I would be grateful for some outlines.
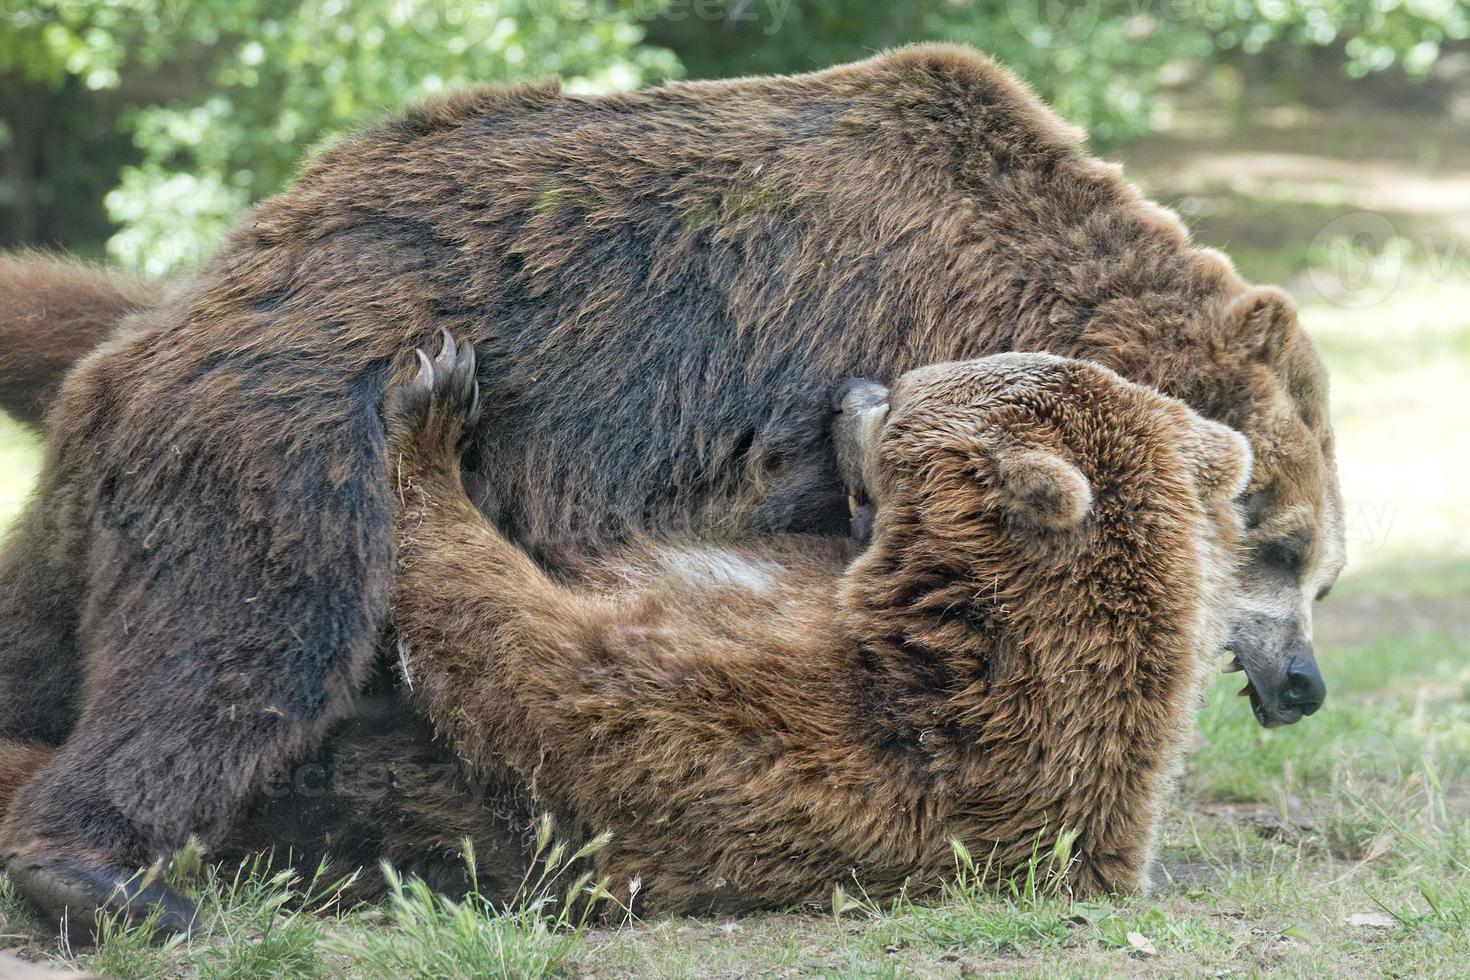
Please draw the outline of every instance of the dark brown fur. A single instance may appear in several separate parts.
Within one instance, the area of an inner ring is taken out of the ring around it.
[[[461,895],[472,885],[464,852],[467,841],[475,854],[474,888],[487,895],[514,895],[530,862],[537,814],[528,795],[516,782],[497,770],[474,771],[435,735],[428,722],[401,699],[375,684],[375,689],[360,700],[352,717],[333,728],[320,748],[266,775],[262,788],[228,836],[214,850],[210,858],[223,863],[244,862],[256,868],[264,856],[274,867],[293,867],[307,876],[324,866],[323,882],[352,881],[340,894],[345,901],[378,899],[384,894],[383,861],[402,874],[421,878],[440,894]],[[0,822],[27,781],[56,755],[56,749],[43,743],[0,741]]]
[[[55,752],[43,744],[8,741],[0,741],[0,820],[2,820],[10,804],[24,785]]]
[[[1144,889],[1154,834],[1211,658],[1223,635],[1238,518],[1229,500],[1245,482],[1250,456],[1242,439],[1170,400],[1094,366],[1028,354],[916,370],[900,382],[882,424],[863,436],[878,516],[872,545],[854,561],[851,548],[832,539],[780,538],[741,547],[648,542],[611,554],[572,585],[557,585],[484,520],[463,492],[456,460],[471,377],[468,347],[391,396],[401,569],[393,601],[413,698],[475,769],[461,770],[412,719],[362,715],[336,732],[326,751],[278,778],[228,849],[270,848],[314,860],[326,829],[345,836],[333,856],[342,870],[387,856],[446,891],[464,887],[460,837],[475,842],[482,894],[509,899],[530,861],[522,836],[537,808],[557,813],[563,833],[586,836],[611,828],[612,842],[593,864],[638,911],[733,912],[830,900],[834,884],[858,885],[872,898],[928,892],[954,871],[953,839],[990,861],[997,880],[1018,872],[1065,829],[1078,833],[1066,879],[1077,894]],[[15,746],[25,767],[46,753]]]
[[[919,364],[1016,348],[1093,358],[1247,431],[1261,461],[1253,484],[1268,494],[1262,527],[1280,531],[1282,514],[1325,541],[1336,499],[1322,371],[1287,302],[1271,291],[1250,292],[1220,254],[1191,248],[1181,225],[1080,149],[1079,139],[1007,73],[969,52],[942,47],[908,49],[810,76],[679,85],[599,99],[560,95],[553,85],[466,93],[418,110],[317,157],[289,191],[253,210],[212,263],[128,333],[75,368],[54,408],[49,455],[37,497],[8,542],[0,575],[0,733],[67,743],[23,793],[3,832],[10,851],[132,867],[195,836],[217,845],[270,770],[311,747],[348,709],[384,624],[392,570],[391,501],[378,405],[403,351],[448,326],[476,344],[488,405],[465,462],[470,495],[506,534],[544,558],[596,548],[644,528],[730,533],[841,530],[846,520],[822,421],[829,382],[854,374],[888,379]],[[1331,552],[1315,552],[1302,579],[1333,569]]]

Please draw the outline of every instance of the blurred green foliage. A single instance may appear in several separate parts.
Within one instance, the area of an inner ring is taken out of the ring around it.
[[[915,39],[971,42],[1019,70],[1066,116],[1088,126],[1099,144],[1116,143],[1146,129],[1167,85],[1280,52],[1318,50],[1351,76],[1393,70],[1412,76],[1428,73],[1446,45],[1470,35],[1470,15],[1461,0],[0,0],[0,144],[5,156],[0,202],[9,219],[0,244],[57,243],[86,252],[88,241],[107,235],[106,252],[123,264],[162,274],[200,259],[244,206],[282,187],[303,154],[338,131],[417,97],[456,86],[559,74],[576,90],[623,89],[682,74],[699,77],[814,69]]]
[[[1461,0],[789,0],[754,0],[737,6],[744,15],[713,30],[693,17],[655,20],[650,39],[674,49],[694,78],[809,70],[866,56],[881,48],[916,40],[936,39],[967,43],[988,52],[1023,76],[1064,116],[1088,127],[1096,144],[1114,144],[1145,131],[1166,83],[1200,78],[1215,66],[1243,67],[1268,57],[1284,72],[1300,68],[1307,59],[1322,54],[1349,77],[1393,70],[1418,78],[1430,72],[1446,45],[1470,37],[1470,7]]]
[[[416,97],[457,86],[559,74],[574,88],[629,87],[679,71],[673,54],[642,43],[644,32],[629,13],[609,7],[574,18],[545,0],[461,4],[443,0],[41,0],[20,8],[20,0],[0,0],[15,8],[0,24],[0,66],[33,86],[65,87],[72,79],[89,89],[116,89],[135,79],[151,92],[120,117],[137,151],[115,174],[104,204],[119,228],[106,245],[111,256],[126,265],[161,273],[201,258],[245,205],[283,186],[304,150],[340,129]]]

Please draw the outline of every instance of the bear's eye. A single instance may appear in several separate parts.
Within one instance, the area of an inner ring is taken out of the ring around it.
[[[1257,553],[1259,560],[1268,567],[1288,572],[1294,576],[1299,575],[1304,569],[1310,542],[1309,537],[1305,534],[1297,534],[1262,544]]]
[[[1245,496],[1241,503],[1243,516],[1247,529],[1253,529],[1259,526],[1269,501],[1269,496],[1265,489],[1256,491]]]

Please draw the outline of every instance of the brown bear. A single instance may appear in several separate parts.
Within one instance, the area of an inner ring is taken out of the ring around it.
[[[634,880],[643,912],[743,911],[830,900],[833,885],[854,880],[873,898],[929,891],[953,872],[955,839],[1009,878],[1065,830],[1077,833],[1068,880],[1078,895],[1144,889],[1157,824],[1207,675],[1226,636],[1239,516],[1231,501],[1247,482],[1250,452],[1242,436],[1102,367],[1042,354],[1007,354],[913,370],[888,391],[870,383],[848,386],[833,433],[847,481],[876,507],[871,543],[855,560],[832,539],[782,538],[740,546],[651,540],[614,552],[584,578],[558,583],[488,522],[462,489],[457,453],[474,387],[472,346],[447,344],[436,362],[390,397],[389,425],[401,500],[393,612],[414,700],[460,753],[479,767],[508,767],[560,824],[586,836],[610,827],[613,839],[594,861],[626,898]]]
[[[848,518],[830,458],[822,392],[843,376],[891,377],[922,364],[1020,348],[1093,359],[1243,431],[1256,451],[1243,589],[1232,640],[1262,722],[1290,723],[1322,703],[1306,608],[1341,567],[1341,523],[1322,366],[1280,293],[1248,287],[1219,253],[1192,248],[1182,225],[1081,149],[1081,140],[1006,71],[965,49],[918,46],[812,75],[687,84],[604,98],[563,95],[551,85],[460,93],[349,140],[311,161],[290,190],[252,210],[212,262],[71,372],[51,412],[48,458],[37,493],[0,556],[0,736],[66,744],[24,789],[2,832],[13,880],[34,895],[64,879],[84,903],[191,836],[217,846],[271,771],[317,743],[362,685],[384,626],[393,569],[392,506],[379,404],[404,350],[449,327],[475,344],[488,405],[464,460],[470,496],[504,534],[551,564],[649,529],[707,535],[842,531]]]
[[[1100,366],[1039,354],[1008,354],[912,370],[889,391],[869,381],[845,385],[838,397],[833,437],[847,486],[876,511],[867,549],[833,538],[786,536],[735,546],[649,538],[607,554],[572,580],[556,581],[484,519],[461,485],[458,451],[478,409],[473,346],[446,343],[438,358],[389,394],[387,416],[397,492],[399,563],[393,606],[411,698],[476,769],[503,774],[482,806],[400,811],[428,833],[421,852],[452,829],[473,836],[489,863],[477,886],[493,899],[510,899],[530,859],[517,834],[542,809],[569,835],[613,834],[591,868],[640,912],[737,912],[830,901],[834,885],[856,883],[872,898],[929,893],[954,872],[953,839],[984,858],[999,882],[1021,872],[1061,834],[1076,834],[1064,880],[1077,895],[1146,889],[1154,836],[1207,673],[1226,634],[1240,516],[1232,501],[1248,477],[1250,452],[1242,436]],[[282,844],[281,828],[257,817],[230,845]],[[343,752],[372,752],[367,728],[333,738]],[[393,752],[401,759],[428,737],[404,739]],[[36,750],[11,747],[23,766]]]

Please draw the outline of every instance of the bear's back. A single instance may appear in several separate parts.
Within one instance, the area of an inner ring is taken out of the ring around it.
[[[1148,374],[1156,351],[1206,343],[1197,320],[1240,282],[1223,258],[1191,248],[1182,227],[1080,148],[1080,138],[1006,71],[964,49],[924,46],[805,76],[673,84],[643,92],[595,97],[564,95],[551,85],[472,91],[426,106],[326,153],[237,233],[236,246],[304,256],[321,246],[419,257],[434,322],[477,341],[488,402],[508,407],[468,459],[473,493],[499,524],[526,544],[583,547],[637,528],[839,532],[846,518],[825,450],[825,392],[843,376],[890,377],[924,363],[1023,348],[1097,357],[1135,376]],[[302,261],[281,259],[282,288]],[[1147,332],[1120,340],[1119,323]]]

